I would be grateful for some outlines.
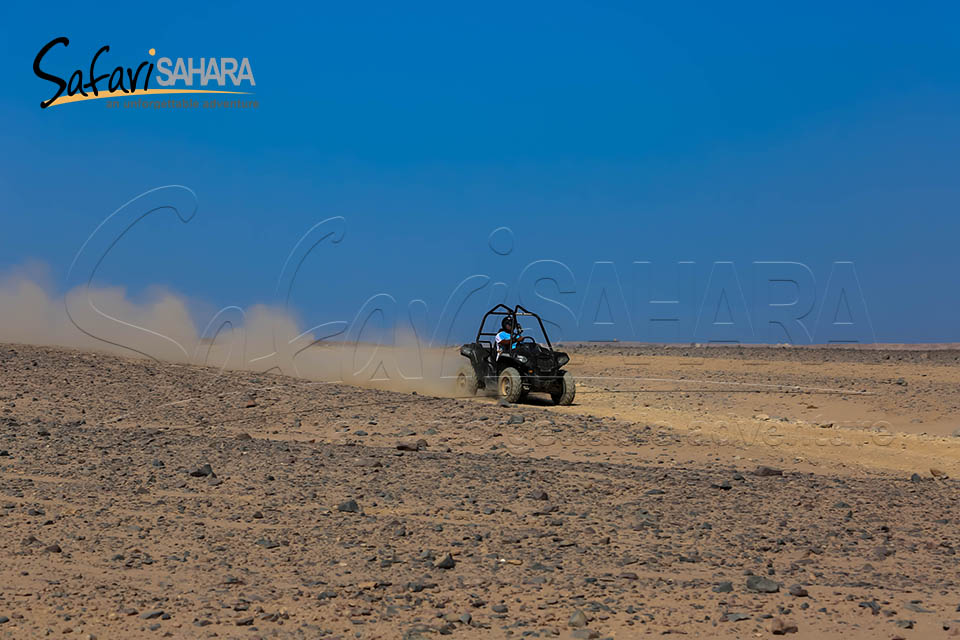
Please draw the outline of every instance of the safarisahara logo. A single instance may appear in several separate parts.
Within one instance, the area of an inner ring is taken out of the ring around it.
[[[67,37],[58,37],[45,44],[34,59],[33,70],[38,77],[55,85],[56,89],[53,95],[40,103],[41,108],[86,100],[164,94],[251,94],[252,92],[237,89],[255,87],[255,80],[248,58],[219,57],[183,58],[159,57],[155,62],[144,60],[135,67],[115,66],[110,73],[102,71],[108,67],[99,58],[110,51],[109,45],[102,46],[92,57],[87,72],[79,68],[68,75],[68,79],[50,71],[50,67],[40,68],[46,57],[55,47],[68,47],[70,42]],[[156,49],[150,48],[147,52],[152,59],[156,56]],[[205,88],[215,86],[223,89]],[[151,86],[154,80],[157,87]]]

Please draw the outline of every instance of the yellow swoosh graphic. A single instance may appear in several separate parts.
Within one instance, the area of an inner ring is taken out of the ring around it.
[[[130,93],[116,92],[100,92],[100,95],[89,94],[85,96],[79,93],[72,96],[61,97],[48,106],[56,106],[63,104],[74,102],[107,98],[122,98],[164,94],[233,94],[252,95],[252,92],[234,91],[202,90],[168,89],[150,89],[135,91]]]

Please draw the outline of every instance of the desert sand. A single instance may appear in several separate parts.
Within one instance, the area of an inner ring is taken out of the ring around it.
[[[441,636],[502,638],[626,638],[682,633],[690,637],[926,638],[955,636],[960,628],[958,579],[960,442],[958,351],[950,348],[879,349],[712,348],[572,344],[570,369],[580,381],[575,405],[554,408],[544,396],[505,408],[491,397],[445,398],[434,385],[394,392],[388,380],[362,386],[123,357],[86,350],[3,344],[0,358],[0,637],[193,638],[436,638]]]

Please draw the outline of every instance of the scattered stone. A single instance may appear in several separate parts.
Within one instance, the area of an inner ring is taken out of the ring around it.
[[[193,477],[206,477],[215,475],[210,464],[205,464],[190,471],[189,470],[189,475]]]
[[[809,595],[807,590],[802,586],[798,584],[794,584],[789,587],[788,592],[791,595],[797,597],[806,597]]]
[[[862,608],[870,608],[872,615],[877,615],[881,612],[881,608],[879,604],[874,600],[872,601],[866,601],[860,602],[858,606]]]
[[[715,585],[712,589],[713,592],[720,593],[729,593],[733,591],[733,587],[732,582],[728,581],[723,581]]]
[[[568,621],[568,626],[575,628],[581,628],[586,626],[588,622],[587,618],[583,611],[577,608],[571,615]]]
[[[766,466],[759,466],[753,473],[753,475],[761,477],[782,476],[784,472],[780,469],[774,468]]]
[[[507,421],[507,424],[522,424],[526,421],[523,415],[517,414],[512,414]]]
[[[419,451],[427,448],[429,443],[424,439],[419,439],[415,441],[407,440],[398,441],[395,449],[402,451]]]
[[[773,617],[767,621],[766,627],[768,631],[774,635],[782,635],[794,633],[798,632],[798,626],[791,621],[786,621],[778,617]]]
[[[719,483],[712,483],[711,488],[719,489],[724,490],[729,490],[733,488],[730,482],[726,480]]]
[[[446,553],[443,557],[434,564],[435,568],[444,569],[452,569],[456,566],[456,562],[450,553]]]
[[[775,593],[779,591],[780,585],[776,582],[765,577],[752,575],[747,578],[746,582],[746,586],[748,590],[760,593]]]
[[[140,618],[145,620],[149,620],[159,618],[165,613],[161,610],[151,610],[140,614]]]
[[[337,508],[339,512],[352,513],[359,513],[361,509],[357,502],[351,499],[340,503]]]
[[[741,613],[728,613],[723,616],[722,620],[729,622],[736,622],[750,619],[749,615]]]

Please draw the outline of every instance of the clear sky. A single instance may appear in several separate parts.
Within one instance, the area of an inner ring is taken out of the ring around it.
[[[779,340],[757,305],[798,298],[789,285],[771,284],[773,299],[758,293],[754,261],[798,261],[810,269],[808,329],[815,338],[817,319],[854,316],[858,338],[882,341],[959,341],[957,292],[960,118],[958,12],[951,3],[643,3],[637,2],[449,3],[134,3],[115,4],[4,3],[0,11],[3,84],[0,93],[0,269],[41,260],[61,288],[80,245],[106,216],[133,197],[159,185],[185,184],[197,195],[197,214],[186,226],[159,215],[143,220],[108,254],[96,278],[137,294],[156,284],[178,291],[206,309],[273,301],[281,268],[297,241],[316,223],[332,215],[345,217],[344,241],[320,246],[301,267],[291,300],[307,324],[352,319],[370,295],[388,292],[404,308],[411,299],[424,299],[431,325],[463,278],[482,273],[492,281],[466,308],[479,309],[503,292],[510,301],[522,292],[521,273],[532,260],[564,263],[574,279],[566,288],[547,281],[529,289],[563,302],[577,322],[558,319],[565,337],[606,337],[609,327],[592,326],[622,316],[615,289],[588,291],[594,261],[613,261],[626,307],[635,308],[634,261],[653,261],[651,298],[677,298],[677,261],[695,261],[691,313],[709,321],[738,316],[741,296],[749,318],[736,329],[742,340]],[[44,44],[61,35],[71,44],[49,53],[49,67],[63,72],[86,68],[100,45],[112,47],[100,60],[105,71],[155,57],[248,57],[255,79],[256,111],[110,110],[102,99],[39,109],[54,87],[32,73],[33,59]],[[644,319],[616,324],[614,338],[671,338],[646,333]],[[828,283],[837,260],[854,263],[837,278],[848,284],[831,292]],[[557,317],[562,307],[527,296],[524,301]]]

